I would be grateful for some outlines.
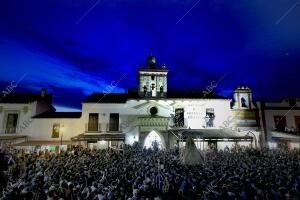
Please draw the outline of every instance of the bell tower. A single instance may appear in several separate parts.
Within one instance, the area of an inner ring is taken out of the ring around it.
[[[164,63],[160,68],[156,61],[156,58],[150,52],[150,54],[146,60],[146,67],[144,67],[141,63],[138,73],[138,92],[140,97],[166,97],[167,93],[167,79],[168,69],[167,71],[166,66]]]
[[[252,92],[250,88],[248,87],[240,86],[234,90],[234,104],[233,108],[236,109],[244,109],[249,110],[254,109],[254,107],[252,99]]]

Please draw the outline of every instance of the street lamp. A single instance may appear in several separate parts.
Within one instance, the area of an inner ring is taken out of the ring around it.
[[[245,135],[248,136],[250,135],[248,134],[252,134],[254,139],[255,144],[255,148],[257,148],[257,139],[255,135],[252,131],[250,131]],[[251,148],[252,146],[252,141],[251,143]]]
[[[61,135],[61,150],[62,148],[62,142],[64,130],[65,130],[64,125],[62,125],[60,129]]]

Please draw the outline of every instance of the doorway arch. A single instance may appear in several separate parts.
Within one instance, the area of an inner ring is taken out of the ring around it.
[[[159,149],[164,149],[166,148],[165,141],[163,135],[159,132],[155,130],[153,130],[149,132],[144,141],[144,143],[143,147],[144,147],[148,149],[149,148],[153,148],[154,145],[157,145]]]

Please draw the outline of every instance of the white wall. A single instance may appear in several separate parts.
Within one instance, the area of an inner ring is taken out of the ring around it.
[[[60,119],[62,118],[54,119],[50,119],[46,118],[44,119],[36,118],[32,118],[32,116],[36,115],[37,108],[40,110],[48,110],[48,106],[44,104],[40,104],[36,102],[34,102],[27,104],[20,104],[10,103],[0,104],[2,107],[2,112],[0,112],[0,134],[5,134],[6,123],[7,113],[18,113],[18,121],[16,134],[8,134],[12,136],[15,135],[23,135],[28,136],[28,140],[59,140],[62,138],[51,138],[53,126],[54,123],[61,123],[64,127],[63,140],[70,140],[70,138],[82,133],[83,133],[84,124],[83,124],[81,119]],[[26,105],[28,108],[28,112],[24,113],[24,108]]]
[[[135,141],[139,141],[139,131],[137,125],[137,120],[138,116],[150,116],[149,109],[154,106],[158,108],[158,116],[169,117],[174,113],[176,108],[184,108],[184,115],[187,126],[193,129],[201,129],[205,128],[205,124],[206,108],[213,108],[215,113],[214,128],[220,128],[224,126],[222,122],[226,121],[232,117],[232,112],[230,108],[230,100],[226,99],[202,99],[198,100],[188,99],[184,99],[180,100],[176,99],[168,99],[164,100],[129,100],[124,104],[83,103],[82,108],[82,117],[80,118],[30,118],[36,111],[36,103],[29,104],[29,111],[25,114],[23,111],[23,107],[28,104],[8,104],[3,107],[3,111],[0,114],[0,122],[3,126],[3,119],[5,111],[14,110],[20,112],[19,123],[20,124],[27,120],[30,120],[29,126],[22,130],[22,134],[28,135],[30,140],[59,140],[62,138],[51,138],[54,123],[59,123],[64,126],[63,140],[69,140],[73,137],[85,132],[85,124],[88,123],[88,119],[89,113],[99,113],[99,124],[101,122],[102,132],[106,132],[106,127],[109,122],[110,113],[120,113],[120,119],[119,121],[122,126],[124,135],[126,133],[125,141],[127,144],[131,144]]]
[[[34,103],[25,104],[7,103],[1,103],[0,105],[2,108],[2,112],[0,112],[0,134],[4,134],[5,132],[7,116],[8,113],[18,113],[18,117],[17,132],[16,134],[27,135],[29,132],[28,128],[32,125],[31,122],[31,117],[35,115],[36,109],[36,102],[32,102]],[[24,107],[27,106],[28,108],[28,112],[24,113]],[[13,135],[15,134],[10,134]]]
[[[81,119],[82,118],[73,118],[68,119],[64,118],[34,118],[32,122],[32,124],[29,130],[30,133],[28,134],[29,138],[29,140],[55,140],[60,141],[61,139],[61,132],[59,138],[51,138],[52,134],[53,126],[54,123],[60,123],[61,126],[64,125],[63,137],[62,140],[70,140],[72,136],[73,137],[78,135],[84,132],[84,125]]]
[[[274,117],[275,116],[285,116],[286,120],[286,124],[288,128],[292,128],[292,127],[296,129],[295,116],[299,116],[300,118],[300,110],[292,110],[290,104],[288,97],[287,99],[284,99],[280,102],[266,102],[265,104],[266,108],[265,113],[266,121],[266,125],[268,130],[274,130],[276,126],[275,124]],[[269,111],[267,107],[273,107],[283,108],[286,110],[277,109],[279,110],[271,109]]]
[[[125,135],[125,144],[132,144],[136,141],[139,141],[139,132],[137,120],[139,116],[150,116],[149,109],[154,106],[158,108],[158,116],[169,117],[174,113],[176,108],[184,108],[184,113],[185,123],[187,124],[187,128],[196,129],[201,129],[206,128],[205,116],[206,116],[206,108],[213,108],[215,113],[214,128],[221,128],[224,126],[224,122],[232,118],[232,112],[230,106],[230,100],[211,100],[207,99],[199,100],[172,100],[168,99],[164,100],[128,100],[126,104],[90,103],[83,103],[82,110],[82,123],[84,124],[88,123],[88,119],[89,113],[99,113],[99,124],[101,122],[102,132],[106,132],[106,127],[109,122],[110,113],[119,113],[120,117],[119,121],[122,131]],[[228,127],[232,127],[235,123],[231,123]]]
[[[232,118],[232,112],[230,108],[230,100],[147,100],[130,100],[125,104],[121,104],[83,103],[82,112],[82,116],[84,123],[88,123],[88,119],[89,113],[99,113],[99,123],[105,124],[105,125],[109,123],[109,119],[110,113],[120,113],[120,124],[127,122],[130,116],[137,116],[150,115],[149,110],[151,107],[156,106],[158,109],[158,116],[169,117],[175,112],[175,108],[184,108],[184,116],[187,122],[187,126],[193,129],[200,129],[205,128],[206,123],[205,125],[206,108],[213,108],[215,113],[214,128],[219,128],[223,126],[223,122],[231,118]]]

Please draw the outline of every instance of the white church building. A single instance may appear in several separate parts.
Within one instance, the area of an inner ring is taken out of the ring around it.
[[[168,70],[165,65],[158,66],[154,56],[150,55],[147,59],[145,67],[141,66],[138,72],[138,90],[129,90],[125,93],[113,93],[113,91],[105,93],[93,93],[82,101],[82,112],[56,112],[52,104],[52,97],[43,88],[41,94],[9,94],[0,100],[0,143],[9,143],[22,148],[37,148],[54,150],[62,147],[65,148],[69,145],[81,145],[91,148],[119,148],[123,145],[137,142],[142,146],[148,148],[155,142],[163,149],[168,149],[184,145],[186,137],[192,137],[199,149],[217,148],[223,150],[226,146],[230,148],[236,145],[244,146],[261,147],[264,141],[264,132],[261,128],[261,117],[258,110],[252,100],[252,93],[249,87],[238,87],[233,93],[233,100],[224,98],[212,92],[198,91],[185,92],[168,90]]]

